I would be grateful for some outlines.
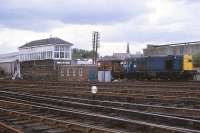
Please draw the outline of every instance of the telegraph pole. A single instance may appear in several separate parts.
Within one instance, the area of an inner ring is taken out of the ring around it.
[[[95,32],[93,32],[92,39],[92,49],[93,47],[92,54],[92,61],[94,65],[95,63]]]
[[[98,49],[100,46],[100,37],[99,32],[95,31],[93,33],[92,39],[92,43],[93,53],[92,51],[93,55],[92,54],[93,58],[93,64],[97,64],[96,63],[98,56]]]

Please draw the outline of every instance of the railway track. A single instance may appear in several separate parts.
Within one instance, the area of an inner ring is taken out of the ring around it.
[[[152,82],[150,81],[143,81],[125,82],[114,82],[110,83],[96,82],[76,82],[72,81],[62,82],[53,81],[55,82],[39,81],[34,81],[34,86],[35,84],[39,85],[43,85],[58,86],[89,86],[93,85],[102,86],[114,87],[118,86],[122,88],[123,87],[132,87],[136,86],[141,87],[139,86],[146,87],[152,86],[157,87],[167,86],[166,85],[170,87],[170,86],[179,87],[179,86],[184,87],[193,87],[191,86],[198,87],[200,84],[200,82],[199,81],[195,81],[179,82],[175,82],[167,81],[169,82],[157,81]],[[33,84],[33,81],[26,81],[22,80],[18,81],[2,80],[0,80],[0,84],[21,84],[28,85]]]
[[[99,87],[100,88],[109,89],[113,89],[117,87],[121,88],[119,89],[136,88],[141,88],[146,89],[144,88],[159,89],[165,89],[167,87],[170,91],[170,89],[172,90],[176,89],[177,90],[185,90],[183,89],[190,90],[198,90],[200,89],[199,86],[200,84],[176,84],[178,85],[162,84],[160,85],[159,83],[153,84],[147,85],[149,84],[133,84],[135,83],[129,84],[122,83],[120,84],[116,84],[108,83],[110,84],[101,83],[97,83],[83,84],[78,82],[77,84],[73,83],[66,84],[60,84],[58,83],[57,85],[55,84],[52,85],[47,83],[48,84],[43,84],[31,83],[33,84],[22,83],[21,86],[23,85],[26,86],[30,86],[31,88],[31,85],[35,86],[50,87],[52,88],[55,87],[61,88],[66,87],[89,87],[95,85]],[[11,85],[15,86],[20,84],[18,83],[3,83],[2,86],[3,84],[8,85],[8,84]]]
[[[112,133],[121,132],[121,131],[96,126],[86,125],[88,124],[83,124],[79,122],[76,122],[68,120],[62,120],[64,119],[68,119],[64,117],[65,115],[60,114],[54,109],[55,112],[53,113],[48,112],[48,110],[53,110],[53,109],[41,107],[39,106],[35,106],[27,104],[13,102],[2,100],[1,99],[0,110],[1,114],[0,117],[0,121],[1,121],[11,126],[13,130],[14,129],[19,129],[21,133],[23,132],[28,133],[59,133],[63,132],[64,133],[68,132],[77,133],[81,132],[85,133],[89,132],[100,133]]]
[[[200,125],[199,121],[190,119],[175,117],[164,115],[149,113],[142,112],[124,109],[116,108],[109,108],[111,107],[93,105],[76,103],[68,102],[54,99],[30,95],[12,93],[10,96],[9,100],[16,100],[16,104],[20,102],[30,103],[41,107],[41,106],[50,108],[54,108],[54,107],[49,105],[55,104],[56,106],[60,105],[61,107],[68,106],[66,107],[71,107],[70,110],[78,109],[82,109],[87,110],[89,109],[94,111],[96,115],[94,116],[105,116],[104,114],[115,113],[114,117],[112,116],[107,115],[107,117],[105,117],[100,121],[104,120],[109,117],[111,119],[112,117],[112,120],[107,120],[110,121],[114,121],[110,123],[116,122],[121,125],[122,124],[126,124],[122,127],[129,125],[131,126],[127,128],[134,126],[135,128],[135,124],[139,124],[143,123],[144,124],[145,123],[141,121],[140,123],[137,122],[140,120],[146,121],[146,125],[141,125],[144,126],[142,127],[147,126],[151,127],[152,126],[161,132],[162,130],[164,131],[167,129],[159,127],[157,124],[164,126],[173,131],[172,129],[178,129],[174,131],[176,132],[180,130],[184,132],[198,132]],[[116,119],[120,114],[121,118]],[[18,98],[18,100],[12,98],[14,97]],[[103,112],[103,114],[97,114],[100,112]],[[176,124],[177,128],[172,126]],[[91,113],[93,112],[87,112],[87,114]],[[129,132],[134,130],[130,129]],[[152,124],[153,120],[155,122]],[[38,103],[39,101],[40,103],[39,105]],[[60,108],[58,109],[62,109],[64,108]],[[70,112],[66,112],[64,113],[68,113]],[[166,132],[170,132],[172,131],[168,131]],[[44,103],[45,104],[40,104],[42,103]],[[132,120],[129,119],[133,118],[132,119]],[[167,122],[167,127],[166,125]]]
[[[0,132],[3,133],[23,133],[23,132],[14,128],[9,125],[3,124],[5,123],[0,122]],[[4,115],[4,117],[5,117],[5,116]]]
[[[197,116],[200,116],[200,110],[198,109],[183,108],[171,107],[155,105],[140,104],[134,103],[123,102],[109,101],[95,100],[87,99],[72,97],[65,96],[63,97],[58,96],[44,95],[35,95],[37,96],[41,96],[47,98],[52,98],[58,100],[62,100],[65,102],[70,102],[70,103],[74,102],[87,104],[96,105],[106,106],[110,107],[119,108],[131,109],[141,111],[149,112],[153,112],[159,114],[169,114],[173,116],[174,115],[187,118],[198,119],[200,120],[200,117]]]
[[[81,83],[69,82],[65,83],[61,82],[40,82],[16,81],[0,81],[0,130],[7,132],[22,132],[33,133],[38,132],[57,133],[61,132],[83,133],[81,132],[96,133],[122,132],[133,133],[131,132],[142,133],[200,133],[200,96],[199,89],[200,82],[194,82],[182,83],[181,85],[172,82],[168,83],[163,82],[159,85],[154,85],[156,82],[148,82],[144,85],[142,82],[128,83],[117,83],[109,84],[111,83],[79,82]],[[91,85],[98,85],[98,92],[95,96],[91,94],[90,89]]]
[[[3,109],[0,105],[0,112],[11,114],[12,118],[6,120],[13,122],[13,120],[18,122],[23,120],[24,121],[24,117],[27,118],[32,119],[34,124],[30,126],[34,128],[34,130],[28,126],[28,129],[24,129],[25,130],[30,130],[34,132],[36,130],[42,132],[44,131],[42,130],[50,130],[53,128],[51,127],[45,127],[40,123],[36,123],[36,127],[34,127],[35,123],[35,121],[38,122],[45,122],[42,124],[47,124],[51,123],[53,127],[54,130],[55,126],[55,122],[61,124],[67,124],[67,127],[64,128],[66,128],[73,127],[68,125],[70,124],[74,124],[74,122],[69,123],[62,119],[66,119],[66,115],[59,116],[60,112],[57,114],[58,111],[62,111],[64,114],[63,110],[60,110],[51,108],[36,106],[28,104],[25,104],[1,100],[1,105],[4,104],[9,105],[8,109],[4,105]],[[145,132],[149,131],[153,133],[161,133],[159,132],[168,133],[172,132],[175,133],[183,133],[190,132],[199,133],[199,131],[185,129],[166,126],[153,124],[137,121],[132,121],[136,125],[132,125],[132,130],[129,132]],[[75,131],[88,132],[92,132],[92,127],[95,128],[92,126],[88,126],[87,129],[83,130],[85,126],[81,128],[79,124],[79,128],[75,127]],[[125,133],[125,131],[113,130],[108,130],[109,132],[113,132],[113,131],[117,133],[123,132]],[[98,131],[96,130],[100,130],[100,132],[106,132],[104,128],[100,128],[95,130],[96,133]],[[15,117],[19,117],[23,119],[17,119],[16,121]],[[26,124],[23,124],[25,127],[26,128]],[[48,116],[51,118],[46,118]],[[126,121],[126,125],[127,123],[129,121]],[[19,125],[17,124],[17,126],[21,126]],[[51,117],[53,116],[54,118]],[[111,122],[110,120],[109,123]]]
[[[114,93],[109,93],[103,92],[105,93],[99,93],[95,95],[95,99],[98,100],[103,100],[123,102],[136,103],[142,104],[157,105],[167,106],[180,107],[185,107],[193,109],[200,109],[200,103],[199,98],[192,97],[186,97],[170,96],[166,96],[148,95],[138,95],[132,94]],[[76,97],[81,98],[92,99],[94,98],[90,91],[83,91],[60,91],[55,89],[53,90],[32,89],[29,90],[25,89],[5,89],[3,90],[10,91],[14,91],[23,93],[24,92],[35,94],[41,94],[52,95],[63,96]]]
[[[195,87],[196,90],[190,90],[186,89],[181,86],[178,86],[182,89],[177,89],[179,87],[174,86],[173,85],[173,89],[168,86],[162,86],[160,89],[158,85],[156,88],[152,88],[152,86],[150,86],[146,89],[144,89],[146,86],[140,86],[139,88],[137,87],[131,88],[125,87],[127,88],[122,88],[118,87],[117,89],[115,88],[104,88],[98,87],[98,92],[102,93],[117,93],[121,95],[131,95],[135,97],[139,96],[139,97],[144,95],[148,97],[150,97],[154,95],[154,97],[160,97],[158,96],[166,97],[170,96],[170,97],[174,96],[175,97],[188,97],[192,96],[194,98],[200,98],[199,87],[200,86]],[[16,85],[12,85],[8,84],[10,85],[2,85],[1,88],[4,89],[16,89],[21,90],[19,89],[24,89],[25,91],[30,89],[33,90],[43,90],[50,91],[55,90],[65,92],[73,91],[76,92],[81,92],[79,93],[86,91],[84,92],[90,91],[90,87],[88,86],[77,87],[65,86],[52,86],[44,85],[46,86],[32,85],[19,85],[21,84]],[[167,89],[169,91],[164,91]],[[191,89],[191,87],[188,88]],[[143,88],[141,87],[145,87]]]

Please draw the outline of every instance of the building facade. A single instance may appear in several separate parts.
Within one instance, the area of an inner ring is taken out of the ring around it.
[[[147,48],[143,49],[143,53],[145,56],[149,56],[164,55],[182,55],[187,54],[192,55],[199,54],[200,52],[200,43],[199,41],[197,42],[193,42],[179,43],[175,44],[159,45],[147,45]]]
[[[24,45],[20,47],[19,48],[19,61],[21,62],[26,61],[43,60],[49,60],[47,59],[54,60],[71,60],[71,54],[72,54],[71,50],[71,46],[73,46],[73,44],[56,37],[52,38],[50,38],[33,41]]]
[[[18,56],[19,58],[18,54],[20,53],[16,52],[12,52],[14,53],[1,54],[0,57],[0,68],[3,72],[4,75],[8,75],[13,78],[17,77],[15,76],[21,76],[19,75],[20,71],[19,59]]]
[[[52,37],[54,38],[50,38],[32,41],[18,48],[20,50],[17,52],[0,55],[0,70],[7,75],[11,75],[9,76],[14,79],[18,78],[29,77],[35,74],[39,77],[47,77],[47,78],[54,74],[55,75],[54,71],[56,70],[56,65],[59,64],[71,64],[72,53],[71,50],[72,43],[68,42],[56,37]]]

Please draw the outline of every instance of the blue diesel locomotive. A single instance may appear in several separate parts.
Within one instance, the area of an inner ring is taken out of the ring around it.
[[[167,56],[153,56],[141,57],[129,58],[125,60],[123,64],[124,72],[124,77],[128,79],[136,79],[140,80],[149,79],[156,79],[175,80],[188,80],[193,79],[194,75],[195,75],[196,71],[193,70],[192,59],[192,57],[188,55],[169,55]]]

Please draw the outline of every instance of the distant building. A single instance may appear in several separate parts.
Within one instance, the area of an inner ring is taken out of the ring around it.
[[[74,65],[91,65],[93,63],[92,60],[93,59],[75,59],[77,60],[73,60],[72,63]]]
[[[131,54],[127,53],[113,53],[113,57],[120,59],[122,59],[122,60],[131,56]]]
[[[129,43],[127,43],[127,48],[126,53],[113,53],[113,57],[118,59],[125,60],[123,59],[127,58],[131,56],[130,52]]]
[[[17,52],[12,52],[14,53],[0,54],[0,63],[13,62],[19,59],[19,55],[18,57],[19,53]]]
[[[18,57],[19,53],[17,52],[12,52],[14,53],[1,54],[0,57],[0,68],[6,75],[10,75],[12,77],[16,74],[14,73],[19,73],[19,66],[20,68],[19,63],[19,55]]]
[[[5,73],[9,75],[14,79],[21,77],[22,72],[23,68],[29,68],[26,70],[30,72],[33,71],[33,68],[30,68],[30,65],[36,69],[35,66],[42,68],[46,65],[51,64],[47,61],[49,60],[54,63],[59,64],[70,64],[71,62],[72,55],[71,46],[73,46],[73,44],[56,37],[52,37],[54,38],[50,38],[32,41],[18,48],[20,52],[11,53],[0,55],[0,69],[4,71]],[[24,62],[29,62],[28,67],[25,67]],[[30,63],[34,62],[35,67]],[[47,66],[48,69],[51,66]],[[42,73],[42,72],[43,71],[39,72]]]
[[[143,49],[143,54],[146,56],[163,55],[181,55],[185,54],[194,55],[198,53],[200,53],[200,41],[196,41],[198,42],[194,42],[178,43],[173,44],[159,45],[147,45],[147,48]]]
[[[37,40],[30,42],[20,47],[19,48],[19,61],[21,62],[25,61],[42,60],[52,59],[55,60],[71,60],[71,46],[73,46],[73,44],[69,42],[68,42],[56,37],[52,37],[54,38],[49,38],[45,39]]]

